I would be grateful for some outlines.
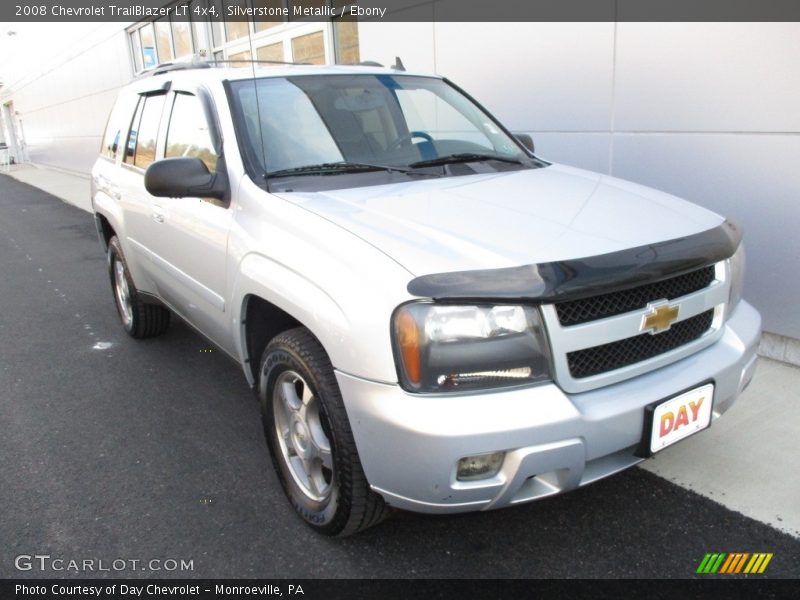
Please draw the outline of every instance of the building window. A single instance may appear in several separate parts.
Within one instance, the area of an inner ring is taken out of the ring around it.
[[[360,60],[358,29],[358,24],[356,20],[352,19],[339,19],[334,21],[333,25],[334,31],[334,39],[335,59],[337,64],[358,64]]]
[[[212,42],[215,47],[219,47],[223,46],[225,42],[224,37],[224,23],[220,21],[212,20],[210,23],[212,35]]]
[[[191,29],[191,24],[188,22],[174,21],[172,24],[172,31],[176,58],[190,55],[194,53]]]
[[[282,42],[279,42],[263,46],[257,49],[257,56],[258,60],[262,61],[285,62],[283,44]]]
[[[243,62],[234,62],[229,66],[236,67],[245,67],[250,66],[248,62],[252,60],[250,50],[239,52],[228,55],[228,60],[233,61],[245,61]]]
[[[187,57],[197,52],[215,60],[226,59],[244,61],[257,60],[281,62],[289,61],[320,65],[332,62],[343,64],[356,64],[360,61],[358,23],[354,18],[328,20],[323,22],[304,17],[293,17],[294,7],[317,8],[330,5],[338,7],[343,5],[342,0],[181,0],[175,4],[201,8],[213,6],[222,19],[212,20],[209,16],[203,19],[186,21],[163,19],[153,22],[141,22],[129,28],[129,40],[135,72],[153,68],[160,64]],[[288,8],[290,12],[288,19],[245,21],[224,21],[227,6],[238,6],[244,7]],[[241,62],[233,66],[244,66]]]
[[[158,64],[172,60],[174,56],[172,48],[172,44],[170,28],[170,23],[164,20],[160,20],[154,23],[156,36],[156,42],[158,54]]]
[[[273,20],[258,20],[254,22],[254,28],[256,33],[264,31],[280,25],[285,21],[282,19],[278,20],[276,16]],[[271,8],[275,9],[284,7],[284,0],[253,0],[254,7],[258,7]]]
[[[195,46],[192,31],[192,23],[188,21],[175,21],[171,22],[166,18],[162,18],[157,21],[140,23],[129,30],[129,36],[135,72],[152,68],[162,63],[193,54],[195,50]],[[179,4],[191,4],[191,2],[183,2]]]
[[[323,31],[316,32],[296,37],[291,40],[293,62],[313,64],[321,65],[325,63],[325,48]]]
[[[243,38],[248,37],[250,32],[249,25],[249,21],[225,21],[226,41],[231,41]],[[250,6],[248,0],[229,0],[225,3],[226,11],[224,14],[227,14],[227,7],[232,6],[239,6],[245,10]]]
[[[143,68],[146,69],[155,67],[158,63],[153,26],[150,22],[139,30],[141,41],[143,58]]]
[[[131,49],[133,54],[134,64],[134,72],[140,72],[143,68],[143,58],[142,49],[139,31],[135,29],[135,31],[130,32]]]

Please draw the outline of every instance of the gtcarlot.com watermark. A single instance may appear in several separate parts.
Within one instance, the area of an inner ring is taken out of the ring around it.
[[[22,554],[15,557],[14,566],[19,571],[26,571],[64,573],[128,572],[140,572],[144,571],[159,572],[185,572],[194,570],[194,564],[193,559],[137,559],[117,558],[109,560],[94,558],[75,558],[55,557],[48,554]]]

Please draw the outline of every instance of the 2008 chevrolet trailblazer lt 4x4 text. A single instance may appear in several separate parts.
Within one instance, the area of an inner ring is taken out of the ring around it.
[[[321,534],[347,535],[379,522],[391,507],[434,513],[496,509],[564,492],[613,474],[702,429],[730,408],[753,375],[761,316],[742,299],[743,258],[740,228],[718,215],[667,194],[614,178],[538,159],[527,136],[513,136],[481,106],[445,78],[372,65],[223,68],[195,61],[161,67],[124,88],[112,112],[93,173],[93,203],[99,234],[106,249],[115,304],[125,330],[135,339],[164,333],[173,311],[240,363],[260,398],[265,432],[278,476],[296,512]]]

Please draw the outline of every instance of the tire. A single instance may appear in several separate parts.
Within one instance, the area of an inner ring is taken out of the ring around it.
[[[143,301],[134,284],[118,238],[115,236],[110,239],[108,247],[108,255],[109,275],[118,315],[125,331],[131,336],[138,339],[156,336],[164,333],[170,325],[170,311],[162,306]]]
[[[274,467],[286,495],[298,515],[314,530],[328,536],[348,536],[378,523],[387,516],[389,510],[382,498],[370,489],[361,465],[348,419],[330,361],[322,346],[308,330],[301,327],[284,332],[273,339],[265,349],[261,363],[258,389],[264,429]]]

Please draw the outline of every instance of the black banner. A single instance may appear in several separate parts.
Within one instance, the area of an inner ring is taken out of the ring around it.
[[[99,22],[113,21],[128,22],[164,18],[181,21],[194,20],[239,21],[276,21],[299,20],[320,21],[338,18],[393,22],[435,21],[448,22],[537,22],[576,21],[587,22],[618,21],[705,22],[800,21],[800,0],[280,0],[267,2],[259,0],[115,0],[111,2],[100,0],[13,0],[0,4],[0,20],[8,22],[78,21]]]
[[[595,599],[646,598],[650,600],[673,600],[677,598],[797,598],[798,583],[794,580],[744,579],[708,579],[691,580],[451,580],[324,579],[224,580],[129,580],[100,579],[40,580],[0,580],[0,597],[4,600],[34,598],[50,600],[69,598],[93,598],[102,600],[140,598],[151,600],[176,600],[180,599],[221,600],[232,598],[270,598],[316,600],[386,600],[483,599],[490,600],[506,598],[516,600],[560,598],[588,598]]]

